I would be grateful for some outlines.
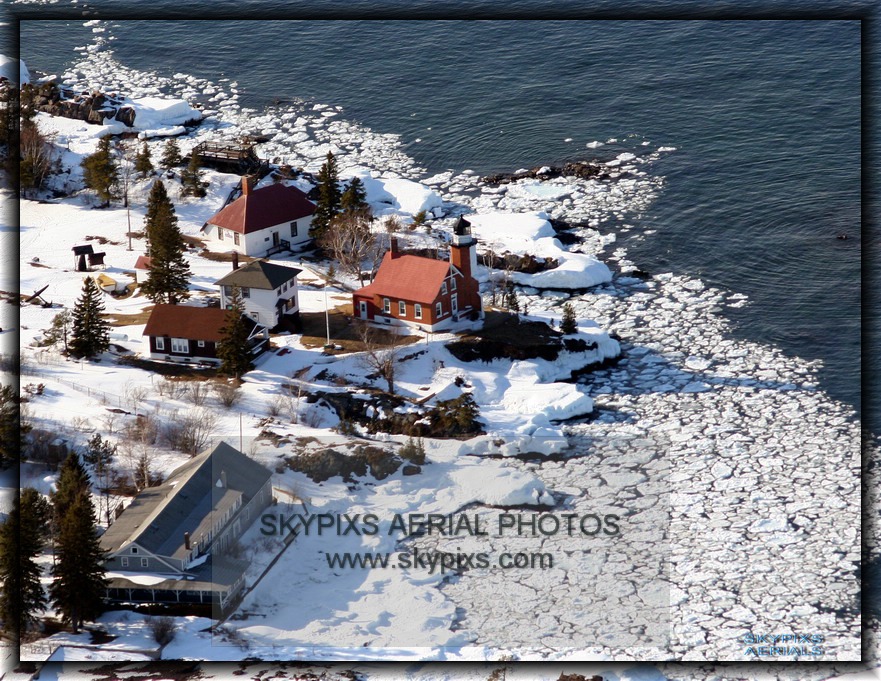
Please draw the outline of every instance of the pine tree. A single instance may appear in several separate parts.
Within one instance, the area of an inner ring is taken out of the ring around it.
[[[50,512],[49,506],[45,499],[33,488],[25,488],[15,500],[12,510],[4,523],[0,527],[0,607],[0,617],[4,631],[12,636],[16,641],[20,640],[37,621],[37,613],[46,607],[47,602],[40,579],[42,571],[36,561],[43,549]]]
[[[574,334],[577,330],[577,323],[574,310],[571,304],[567,302],[562,307],[563,312],[560,325],[560,329],[563,334]]]
[[[508,310],[512,312],[519,313],[520,309],[519,301],[517,295],[513,282],[509,280],[506,284],[505,291],[505,304]]]
[[[136,156],[134,170],[144,178],[155,170],[151,159],[151,153],[145,140]]]
[[[64,353],[68,354],[68,341],[72,319],[70,310],[64,309],[53,317],[50,328],[44,332],[43,337],[45,345],[53,346],[60,342],[63,342]]]
[[[328,152],[326,159],[317,176],[319,196],[310,229],[310,236],[315,239],[319,238],[326,230],[333,218],[340,212],[341,196],[338,181],[338,171],[335,157],[332,152]]]
[[[361,179],[357,177],[353,177],[345,191],[342,193],[340,206],[344,212],[353,212],[370,207],[366,200],[366,190]]]
[[[109,346],[109,324],[102,316],[104,306],[100,290],[91,277],[86,277],[80,298],[76,301],[72,313],[71,332],[69,344],[70,354],[75,357],[90,357],[105,351]]]
[[[249,330],[244,314],[244,306],[238,286],[233,286],[225,319],[225,323],[221,330],[221,338],[217,347],[217,356],[221,361],[220,372],[240,378],[245,373],[253,368],[248,340]]]
[[[172,138],[169,138],[163,150],[163,154],[160,160],[160,164],[163,168],[168,169],[179,166],[182,160],[179,147],[176,141]]]
[[[20,459],[20,399],[16,390],[12,386],[6,385],[0,388],[0,469],[5,468]]]
[[[55,491],[52,496],[53,514],[57,527],[77,497],[82,494],[88,494],[90,483],[89,475],[76,452],[71,452],[61,465]]]
[[[100,138],[96,152],[86,157],[81,163],[83,170],[85,185],[96,192],[99,199],[104,205],[108,205],[114,196],[114,188],[118,180],[118,167],[111,148],[111,135],[108,134]]]
[[[185,249],[183,237],[177,225],[177,219],[174,207],[161,180],[157,180],[152,186],[148,200],[145,222],[145,228],[151,264],[147,279],[140,288],[153,302],[175,304],[189,297],[189,286],[190,268],[183,256]]]
[[[50,594],[53,603],[62,616],[63,620],[70,623],[74,634],[78,633],[81,623],[95,619],[104,611],[103,599],[107,585],[102,563],[106,556],[100,547],[94,509],[87,493],[81,493],[76,496],[60,521],[58,540],[56,546],[56,562],[52,569],[53,581],[50,587]]]
[[[200,198],[206,196],[206,189],[202,186],[199,159],[198,155],[194,149],[191,154],[189,163],[187,169],[181,173],[182,193],[183,196],[192,196]]]

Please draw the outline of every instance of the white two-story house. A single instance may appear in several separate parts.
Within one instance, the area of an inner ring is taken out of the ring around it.
[[[246,316],[271,329],[284,323],[296,325],[299,319],[299,305],[297,287],[297,275],[303,270],[263,260],[257,260],[240,267],[234,260],[234,269],[214,283],[220,287],[221,299],[221,307],[227,310],[234,285],[239,288]]]
[[[210,218],[202,228],[208,248],[213,251],[224,252],[232,251],[254,257],[262,257],[283,251],[291,251],[310,240],[309,231],[315,206],[300,189],[279,183],[256,189],[251,188],[249,179],[245,176],[242,180],[242,194]]]

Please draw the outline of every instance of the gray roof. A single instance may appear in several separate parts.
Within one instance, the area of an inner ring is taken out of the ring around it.
[[[234,270],[215,282],[216,285],[224,285],[244,287],[258,289],[275,289],[297,276],[302,270],[272,263],[262,260],[256,260]]]
[[[188,571],[187,575],[179,574],[169,574],[166,580],[152,585],[146,586],[130,580],[122,576],[114,577],[108,580],[108,588],[194,591],[201,590],[206,591],[227,590],[243,575],[249,564],[245,561],[225,556],[211,556],[207,558],[206,562],[194,569]],[[113,574],[125,575],[125,572],[117,572]]]
[[[132,542],[157,555],[183,559],[187,552],[184,543],[184,532],[189,532],[193,543],[199,540],[200,532],[204,532],[241,498],[243,505],[256,495],[271,477],[269,470],[225,443],[220,443],[212,450],[207,450],[174,471],[162,485],[144,489],[101,537],[101,545],[107,551],[114,552]],[[227,485],[221,484],[224,476]]]

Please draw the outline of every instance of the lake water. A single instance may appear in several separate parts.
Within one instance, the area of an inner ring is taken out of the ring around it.
[[[182,71],[204,78],[238,80],[243,105],[260,108],[279,100],[304,100],[343,106],[345,116],[380,132],[401,133],[408,153],[430,172],[470,168],[482,174],[574,159],[609,158],[643,141],[677,148],[649,168],[666,179],[659,196],[622,241],[642,270],[699,275],[705,282],[749,295],[751,305],[730,312],[738,335],[778,345],[790,354],[824,360],[820,383],[830,394],[860,409],[861,96],[860,25],[854,21],[654,21],[236,21],[113,21],[109,26],[117,59],[128,66],[168,75]],[[91,30],[79,22],[24,21],[21,26],[21,54],[31,67],[56,74],[80,57],[72,49],[91,41]],[[620,142],[593,149],[585,145],[614,138]],[[431,10],[424,2],[414,12]]]

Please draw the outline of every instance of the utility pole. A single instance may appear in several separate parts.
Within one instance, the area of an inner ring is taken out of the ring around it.
[[[331,344],[330,338],[329,321],[329,313],[327,297],[327,285],[328,281],[325,278],[324,289],[324,298],[326,321],[326,330],[327,338],[325,347],[328,348]]]

